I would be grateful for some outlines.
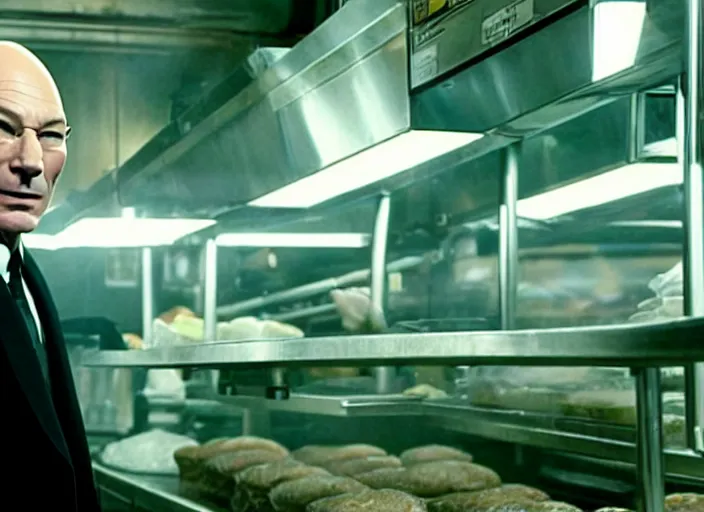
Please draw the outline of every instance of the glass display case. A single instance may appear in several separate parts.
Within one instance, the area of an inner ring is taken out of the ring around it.
[[[129,428],[95,443],[95,471],[105,511],[142,510],[318,511],[366,510],[538,510],[593,511],[607,506],[642,512],[696,511],[704,507],[703,413],[700,362],[704,361],[704,261],[698,94],[699,55],[693,48],[701,38],[695,10],[663,0],[640,2],[522,2],[490,9],[486,2],[451,2],[431,16],[429,3],[357,0],[348,3],[325,24],[235,93],[221,109],[190,109],[167,134],[180,137],[161,168],[150,159],[148,180],[140,170],[154,143],[123,167],[124,198],[141,212],[163,212],[170,200],[205,224],[183,236],[129,248],[129,269],[139,268],[140,279],[105,279],[116,301],[96,307],[113,308],[125,345],[82,354],[76,366],[121,371],[119,410],[131,409]],[[605,25],[624,35],[622,62],[604,65]],[[485,35],[463,52],[451,37],[462,19]],[[196,176],[208,152],[217,155],[217,172]],[[637,36],[625,32],[624,13],[641,21]],[[409,15],[426,7],[427,20],[409,29]],[[106,277],[114,266],[115,252],[105,259]],[[116,281],[130,297],[117,302]],[[243,167],[238,188],[231,167]],[[677,26],[690,19],[684,41]]]

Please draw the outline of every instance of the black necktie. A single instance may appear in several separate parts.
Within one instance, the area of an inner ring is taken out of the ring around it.
[[[8,287],[13,298],[24,320],[25,325],[38,359],[42,372],[48,383],[48,363],[45,349],[41,341],[40,336],[36,322],[30,308],[24,289],[21,273],[21,268],[22,262],[19,250],[15,250],[11,256],[8,267],[9,273],[9,280]]]

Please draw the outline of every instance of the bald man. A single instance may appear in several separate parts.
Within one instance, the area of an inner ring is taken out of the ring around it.
[[[69,129],[57,86],[45,66],[25,48],[11,42],[0,42],[0,275],[0,405],[6,469],[1,485],[3,503],[12,508],[27,510],[46,510],[91,512],[100,510],[94,484],[87,442],[56,309],[46,284],[36,264],[21,242],[21,236],[36,228],[51,199],[54,187],[67,159],[66,141]]]

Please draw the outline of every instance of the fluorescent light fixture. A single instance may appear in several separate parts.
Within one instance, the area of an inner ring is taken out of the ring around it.
[[[531,197],[519,200],[517,204],[518,216],[531,219],[546,220],[580,210],[608,203],[620,199],[663,187],[681,184],[684,178],[681,165],[674,163],[636,163]]]
[[[32,249],[51,250],[55,250],[59,248],[56,239],[56,235],[40,234],[27,233],[21,236],[22,244],[26,247]]]
[[[213,225],[215,220],[191,219],[163,219],[123,217],[119,218],[88,218],[82,219],[71,225],[56,235],[43,235],[31,234],[23,235],[22,240],[26,247],[53,250],[63,248],[127,248],[150,247],[170,245],[182,237]]]
[[[635,64],[640,43],[643,26],[646,14],[646,1],[605,1],[597,3],[593,10],[593,56],[592,79],[595,82],[616,74],[631,67]]]
[[[674,220],[645,220],[643,221],[618,221],[610,223],[609,225],[617,227],[631,227],[654,228],[682,229],[683,225],[682,221]]]
[[[234,247],[270,247],[283,248],[287,247],[304,248],[359,248],[368,246],[371,238],[369,235],[360,233],[331,233],[327,234],[317,233],[227,233],[216,236],[216,242],[217,246]]]
[[[433,131],[409,131],[367,149],[357,154],[329,166],[309,176],[259,198],[249,203],[250,206],[276,208],[307,208],[338,196],[393,176],[482,138],[482,134]]]

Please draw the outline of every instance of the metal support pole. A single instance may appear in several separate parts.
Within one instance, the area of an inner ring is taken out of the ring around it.
[[[152,267],[153,263],[152,256],[152,249],[148,247],[142,249],[142,263],[141,267],[142,273],[142,337],[144,346],[148,348],[152,346],[152,324],[154,319],[153,286],[153,276]]]
[[[208,342],[217,340],[217,315],[216,311],[217,305],[217,246],[214,239],[208,239],[205,245],[204,272],[204,308],[203,312],[204,316],[204,341]]]
[[[702,171],[701,135],[699,125],[702,114],[701,107],[701,85],[700,74],[702,70],[702,31],[701,0],[687,0],[687,7],[685,50],[685,73],[680,83],[678,99],[681,106],[678,113],[681,117],[681,158],[684,174],[686,212],[685,223],[687,229],[684,262],[685,314],[692,316],[704,316],[704,182]],[[695,364],[685,368],[685,381],[686,385],[688,446],[696,451],[704,452],[704,364]]]
[[[520,152],[520,143],[516,143],[504,149],[504,170],[502,192],[502,200],[499,212],[499,234],[500,238],[499,249],[499,287],[501,322],[501,326],[503,330],[515,329],[517,302],[518,270],[518,239],[517,216],[518,184],[518,160]]]
[[[665,487],[662,427],[662,403],[659,368],[641,368],[633,371],[635,379],[636,389],[637,419],[636,431],[637,439],[637,512],[664,512]]]
[[[217,340],[217,245],[215,239],[208,239],[205,245],[204,268],[204,284],[203,291],[204,307],[203,311],[204,329],[204,341],[211,342]],[[212,389],[217,390],[218,370],[210,370],[206,374]]]
[[[386,312],[387,282],[386,256],[387,250],[387,241],[389,232],[390,212],[390,197],[388,193],[383,193],[379,202],[373,233],[371,263],[371,298],[372,306],[383,312]],[[382,394],[390,394],[393,390],[396,373],[396,369],[392,367],[376,367],[374,371],[377,393]]]

